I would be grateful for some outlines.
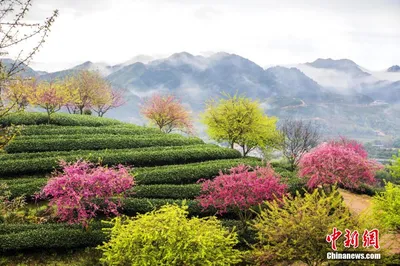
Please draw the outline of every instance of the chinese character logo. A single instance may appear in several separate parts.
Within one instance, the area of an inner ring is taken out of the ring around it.
[[[374,229],[370,231],[369,231],[366,229],[365,229],[362,237],[363,239],[363,247],[375,247],[373,248],[378,249],[380,248],[379,243],[379,231],[378,229]]]
[[[336,251],[337,249],[336,242],[342,234],[342,232],[336,229],[338,228],[334,227],[333,229],[333,233],[332,234],[327,236],[326,239],[327,242],[330,243],[331,243],[332,249]]]
[[[370,247],[374,247],[376,249],[380,249],[379,240],[379,230],[377,229],[370,230],[365,229],[362,236],[362,246],[366,248]],[[344,236],[345,238],[344,243],[344,247],[348,248],[352,247],[355,248],[359,247],[359,234],[357,230],[352,231],[346,228]],[[326,236],[326,241],[331,244],[332,250],[337,251],[337,242],[342,235],[342,232],[335,227],[333,229],[333,233]]]

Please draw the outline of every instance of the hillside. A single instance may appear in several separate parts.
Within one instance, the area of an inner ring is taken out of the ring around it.
[[[197,138],[162,133],[158,130],[124,123],[111,119],[73,115],[55,114],[50,125],[45,125],[46,115],[38,113],[12,114],[0,120],[0,125],[19,124],[24,125],[20,135],[5,148],[6,153],[0,154],[0,182],[8,185],[13,197],[24,195],[33,202],[33,197],[46,183],[51,172],[58,167],[58,160],[73,162],[79,159],[89,160],[111,166],[121,164],[132,166],[131,173],[135,176],[136,185],[128,198],[123,199],[122,214],[133,215],[149,211],[168,202],[180,202],[187,199],[191,215],[210,215],[202,210],[193,200],[200,193],[200,184],[195,184],[200,178],[209,179],[215,177],[221,170],[228,169],[241,163],[256,165],[261,163],[257,158],[242,158],[238,151],[208,144]],[[72,226],[64,224],[33,224],[9,226],[0,225],[0,251],[24,250],[38,248],[73,248],[98,245],[105,239],[100,229],[102,225],[95,222],[91,232],[79,230],[79,226]]]

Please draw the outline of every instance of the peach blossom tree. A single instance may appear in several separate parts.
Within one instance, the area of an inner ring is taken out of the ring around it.
[[[162,95],[156,93],[149,98],[145,99],[141,105],[141,111],[142,115],[146,118],[153,124],[157,126],[162,132],[169,133],[174,130],[178,130],[189,134],[193,132],[193,122],[189,112],[182,104],[178,98],[172,95]]]
[[[313,189],[321,185],[328,184],[328,185],[337,184],[343,187],[351,189],[359,188],[361,184],[365,183],[371,185],[375,184],[375,173],[384,167],[381,164],[368,158],[368,154],[364,149],[362,145],[356,141],[342,138],[339,140],[335,140],[320,144],[320,145],[304,155],[299,162],[299,175],[307,180],[307,184],[308,188]]]

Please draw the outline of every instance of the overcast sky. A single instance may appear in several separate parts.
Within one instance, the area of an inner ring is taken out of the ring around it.
[[[395,64],[400,64],[400,0],[301,0],[167,0],[36,0],[27,19],[34,20],[42,19],[49,15],[53,9],[59,9],[60,14],[44,47],[33,60],[48,71],[60,69],[89,60],[95,62],[101,61],[114,64],[126,61],[138,54],[161,56],[167,56],[173,53],[184,51],[194,54],[204,54],[221,51],[235,53],[251,60],[262,66],[310,62],[318,58],[349,58],[369,70],[381,70]]]

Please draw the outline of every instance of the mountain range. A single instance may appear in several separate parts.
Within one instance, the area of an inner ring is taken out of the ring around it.
[[[128,104],[109,114],[122,120],[143,123],[138,110],[138,100],[157,91],[177,94],[194,114],[203,111],[205,100],[221,96],[222,92],[243,94],[254,99],[259,99],[266,113],[282,118],[288,116],[315,120],[319,122],[325,133],[331,135],[338,134],[361,138],[374,138],[378,136],[393,135],[400,131],[400,71],[398,66],[392,66],[385,71],[377,72],[369,71],[348,59],[320,59],[302,64],[264,68],[241,56],[222,52],[205,57],[182,52],[158,60],[148,56],[138,56],[118,65],[110,65],[88,61],[69,69],[50,73],[39,71],[26,67],[23,75],[36,77],[41,80],[49,80],[66,77],[84,69],[97,71],[115,86],[127,90]],[[3,59],[5,65],[11,62]]]

